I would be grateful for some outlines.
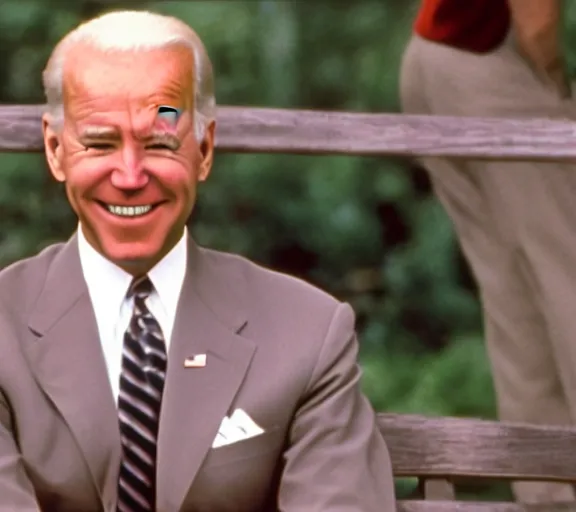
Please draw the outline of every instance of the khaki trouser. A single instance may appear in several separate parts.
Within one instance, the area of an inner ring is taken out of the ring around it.
[[[576,165],[571,163],[540,163],[458,160],[422,157],[422,163],[429,172],[435,192],[452,220],[463,250],[479,285],[484,313],[486,343],[491,364],[501,419],[544,424],[576,424]],[[576,101],[560,99],[537,79],[530,68],[515,51],[511,37],[496,51],[481,55],[457,50],[413,36],[406,50],[401,71],[401,98],[405,113],[459,116],[571,118],[576,120]],[[517,483],[513,486],[518,500],[526,502],[575,499],[571,487],[557,484]]]

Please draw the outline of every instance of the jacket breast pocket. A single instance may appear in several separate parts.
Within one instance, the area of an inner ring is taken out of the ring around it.
[[[260,435],[210,450],[184,502],[183,510],[194,510],[200,512],[209,512],[218,511],[227,512],[276,510],[276,498],[282,464],[282,457],[286,433],[284,428],[278,427],[267,431]]]
[[[203,465],[205,468],[218,466],[224,464],[229,464],[256,457],[265,455],[275,451],[279,451],[284,442],[284,430],[279,427],[275,427],[259,435],[243,440],[226,445],[211,449],[206,458]]]

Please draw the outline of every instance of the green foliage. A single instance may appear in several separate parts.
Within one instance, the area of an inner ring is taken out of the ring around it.
[[[363,384],[365,392],[373,398],[373,404],[377,409],[400,413],[452,416],[475,416],[489,419],[494,418],[495,401],[488,361],[486,356],[482,339],[474,335],[457,337],[444,350],[437,354],[427,354],[419,356],[412,354],[385,353],[368,350],[363,354]]]
[[[564,28],[562,36],[563,42],[563,47],[565,51],[567,62],[567,68],[572,79],[576,79],[576,30],[573,29],[576,27],[576,3],[565,0],[563,2],[563,28]]]

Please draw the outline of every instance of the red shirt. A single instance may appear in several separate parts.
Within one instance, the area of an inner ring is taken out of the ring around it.
[[[510,26],[510,12],[506,0],[422,0],[421,6],[414,25],[414,30],[417,34],[426,39],[458,48],[478,53],[485,53],[491,51],[500,45],[506,37]]]

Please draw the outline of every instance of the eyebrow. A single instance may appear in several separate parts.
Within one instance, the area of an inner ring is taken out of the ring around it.
[[[179,148],[181,144],[180,139],[176,135],[166,131],[153,130],[150,134],[142,138],[146,142],[156,142],[165,143],[171,146],[175,149]]]
[[[80,139],[100,140],[104,140],[117,139],[120,137],[118,131],[112,127],[94,126],[88,126],[81,130],[80,135]]]
[[[88,126],[81,131],[79,135],[80,139],[101,140],[120,139],[120,134],[116,129],[111,127],[95,126]],[[176,135],[167,131],[159,130],[154,130],[146,136],[139,137],[141,141],[149,142],[153,141],[158,142],[166,142],[175,145],[180,145],[180,140]]]

